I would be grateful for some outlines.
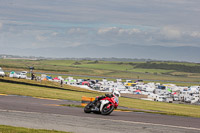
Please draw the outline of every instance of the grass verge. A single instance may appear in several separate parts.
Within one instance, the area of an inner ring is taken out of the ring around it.
[[[16,127],[3,125],[0,125],[0,133],[68,133],[70,132],[65,132],[61,131],[51,130],[37,129],[33,129],[20,127]]]

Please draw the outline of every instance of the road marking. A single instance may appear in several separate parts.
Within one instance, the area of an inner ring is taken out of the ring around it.
[[[52,104],[44,104],[42,105],[51,106],[60,106],[62,105]]]
[[[113,111],[120,112],[132,112],[134,111],[129,111],[119,110],[115,110]]]
[[[51,100],[62,101],[58,99],[45,98],[38,97],[34,97],[34,98],[47,100]]]
[[[69,116],[78,117],[82,117],[90,119],[104,120],[107,121],[116,122],[120,122],[134,124],[146,125],[159,126],[166,127],[175,128],[184,129],[191,130],[195,130],[200,131],[200,128],[189,127],[177,126],[171,125],[159,124],[144,122],[136,122],[132,121],[118,120],[107,119],[101,118],[97,118],[89,117],[79,116],[69,115],[53,114],[49,113],[45,113],[46,114],[49,114],[57,116],[62,116],[60,117],[65,116]],[[43,113],[37,112],[27,112],[23,111],[11,110],[4,110],[0,109],[0,112],[10,112],[17,113],[21,113],[32,114],[30,113],[35,114],[45,114]]]

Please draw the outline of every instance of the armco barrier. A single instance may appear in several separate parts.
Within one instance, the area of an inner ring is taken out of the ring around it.
[[[82,99],[81,106],[85,106],[90,102],[94,101],[96,99],[92,97],[88,97],[82,96]]]

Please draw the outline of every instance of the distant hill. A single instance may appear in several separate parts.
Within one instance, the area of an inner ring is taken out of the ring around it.
[[[121,44],[117,44],[119,45],[105,46],[87,45],[75,47],[66,47],[62,48],[58,47],[51,47],[45,48],[31,49],[9,48],[3,47],[5,48],[0,48],[0,54],[6,54],[24,56],[34,56],[38,57],[40,56],[44,57],[61,58],[106,58],[113,59],[113,61],[120,59],[120,61],[130,59],[127,61],[134,59],[138,60],[137,59],[145,61],[146,60],[159,60],[178,61],[195,62],[200,63],[200,48],[198,47],[175,47],[153,46],[141,46],[137,45]]]
[[[155,61],[159,61],[159,60],[143,59],[138,59],[134,58],[136,59],[126,58],[113,58],[115,57],[109,58],[93,58],[89,57],[81,58],[57,58],[43,57],[39,56],[41,57],[31,56],[22,56],[14,55],[0,54],[0,59],[20,59],[35,60],[85,60],[98,61],[96,60],[101,61],[112,61],[127,62],[140,62]]]

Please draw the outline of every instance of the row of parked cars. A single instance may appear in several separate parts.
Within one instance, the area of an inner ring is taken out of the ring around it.
[[[26,79],[27,78],[27,74],[26,76],[27,72],[27,71],[18,72],[12,71],[9,73],[9,77],[18,78]],[[2,68],[0,66],[0,77],[2,77],[6,76],[6,75]]]
[[[17,72],[11,71],[9,75],[9,77],[17,78],[22,79],[26,79],[27,77],[26,73],[27,75],[27,71]]]

